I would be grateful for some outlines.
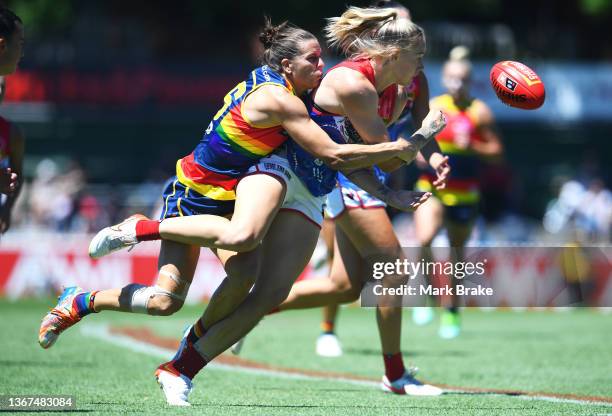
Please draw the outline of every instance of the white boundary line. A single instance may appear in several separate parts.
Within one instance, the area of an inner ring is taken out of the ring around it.
[[[159,347],[149,343],[137,340],[126,335],[112,333],[107,324],[85,324],[80,327],[83,335],[99,339],[109,343],[126,348],[133,351],[168,360],[174,355],[175,351],[170,349]],[[278,378],[313,381],[333,381],[372,388],[379,387],[380,383],[366,380],[356,380],[343,377],[327,377],[293,373],[267,369],[251,368],[239,365],[231,365],[213,362],[207,365],[208,369]],[[516,396],[494,393],[487,393],[488,396],[510,397],[532,401],[542,401],[583,405],[592,405],[608,407],[612,407],[612,403],[586,400],[570,399],[540,395],[535,396],[521,395]],[[455,393],[473,393],[467,390],[455,389],[444,389],[444,391]]]

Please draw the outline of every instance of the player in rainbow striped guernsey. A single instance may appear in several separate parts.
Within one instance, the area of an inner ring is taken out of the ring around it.
[[[253,72],[225,96],[223,105],[207,128],[202,140],[191,154],[177,162],[176,176],[169,182],[163,194],[164,208],[161,221],[147,219],[141,215],[134,216],[120,224],[104,229],[91,241],[90,252],[91,257],[98,257],[145,240],[163,239],[159,259],[160,270],[155,286],[131,284],[123,288],[86,292],[77,287],[67,288],[60,297],[57,305],[44,318],[39,331],[39,343],[44,349],[52,346],[62,332],[90,313],[108,310],[156,315],[170,315],[182,307],[194,274],[201,247],[216,248],[215,253],[224,265],[230,282],[243,286],[252,279],[259,260],[257,248],[275,220],[275,215],[281,208],[301,212],[306,218],[317,215],[317,207],[303,194],[295,191],[302,186],[285,161],[275,165],[276,171],[262,172],[271,163],[262,164],[259,160],[271,153],[287,140],[288,134],[303,147],[334,168],[356,168],[372,165],[395,157],[414,158],[416,144],[406,140],[375,145],[339,144],[331,139],[310,117],[305,105],[298,96],[320,84],[323,65],[319,43],[311,33],[285,23],[273,27],[269,21],[260,37],[264,45],[264,65]],[[414,192],[399,202],[401,206],[417,206],[426,199],[421,192]],[[294,215],[283,221],[284,229],[299,229],[307,219]],[[417,143],[424,143],[431,137],[421,137]],[[232,220],[223,217],[233,213]],[[305,245],[309,239],[297,242]]]
[[[421,243],[423,258],[429,261],[433,256],[430,248],[432,241],[442,226],[446,227],[451,251],[451,261],[460,261],[464,256],[463,249],[470,235],[477,216],[480,197],[478,176],[482,158],[499,158],[503,151],[502,143],[495,129],[492,112],[484,102],[471,96],[470,89],[471,64],[468,59],[468,50],[464,47],[456,47],[451,52],[450,58],[443,67],[442,81],[448,93],[431,99],[430,107],[444,112],[448,120],[446,128],[439,133],[436,138],[443,152],[449,156],[453,171],[445,189],[439,190],[433,189],[431,182],[434,178],[431,172],[424,173],[417,182],[417,190],[432,191],[435,195],[415,213],[415,222],[417,237]],[[441,315],[439,334],[442,338],[454,338],[460,334],[460,323],[459,314],[460,298],[453,295],[451,303]],[[423,324],[431,319],[431,309],[420,308],[423,315],[419,319]],[[456,283],[456,279],[451,278],[452,283]]]
[[[245,99],[254,92],[265,86],[274,86],[282,88],[289,95],[296,95],[293,85],[282,75],[266,65],[253,70],[247,80],[239,84],[226,95],[225,104],[216,114],[206,130],[203,138],[191,154],[177,161],[175,178],[167,187],[163,196],[164,201],[163,218],[201,214],[208,213],[226,215],[233,213],[237,182],[258,160],[274,151],[287,140],[287,134],[281,124],[264,127],[255,126],[249,119],[248,112],[243,111]],[[185,197],[186,192],[197,192],[198,197]],[[304,92],[298,90],[298,95]]]

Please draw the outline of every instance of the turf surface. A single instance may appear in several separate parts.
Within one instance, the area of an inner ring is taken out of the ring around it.
[[[459,388],[514,390],[547,393],[554,397],[550,400],[488,393],[451,393],[435,398],[414,398],[384,394],[374,388],[333,381],[296,380],[206,368],[195,380],[195,388],[191,396],[192,409],[167,408],[151,373],[163,358],[133,351],[86,335],[78,328],[83,325],[106,323],[116,326],[147,326],[163,337],[179,337],[182,328],[199,314],[201,307],[186,307],[172,317],[153,317],[106,312],[88,317],[64,334],[51,350],[41,350],[36,341],[39,323],[52,301],[28,301],[12,302],[1,300],[0,311],[4,323],[0,337],[0,394],[67,394],[76,396],[78,413],[97,414],[149,414],[332,415],[441,415],[445,414],[462,415],[587,415],[612,414],[612,405],[579,404],[555,399],[555,395],[597,396],[612,399],[612,316],[589,310],[578,310],[563,313],[466,310],[463,315],[464,331],[458,339],[446,342],[436,336],[437,325],[415,327],[405,312],[403,343],[405,359],[421,368],[420,376],[427,381]],[[345,356],[335,359],[321,359],[313,353],[321,313],[315,310],[282,313],[267,317],[247,339],[241,356],[247,359],[276,366],[325,371],[364,376],[377,380],[383,373],[373,309],[342,308],[338,331],[345,348]]]

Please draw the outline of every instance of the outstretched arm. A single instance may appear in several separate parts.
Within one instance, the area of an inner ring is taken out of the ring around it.
[[[409,150],[409,142],[389,142],[372,145],[346,144],[339,144],[330,139],[328,135],[311,119],[303,102],[299,98],[287,93],[276,95],[275,99],[278,105],[276,110],[280,121],[282,125],[293,139],[303,148],[310,153],[324,161],[328,165],[335,169],[351,169],[371,166],[399,156]]]

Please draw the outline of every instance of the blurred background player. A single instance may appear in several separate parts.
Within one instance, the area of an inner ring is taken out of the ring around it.
[[[357,210],[364,218],[363,224],[368,223],[375,223],[377,215],[368,210],[380,208],[386,208],[386,204],[356,187],[340,173],[339,178],[340,187],[343,187],[342,203],[345,207],[339,212],[332,212],[326,209],[326,219],[323,226],[322,237],[328,249],[328,261],[331,273],[330,278],[337,293],[354,291],[360,288],[360,282],[352,282],[347,274],[338,272],[339,264],[333,269],[334,236],[335,230],[334,221],[347,210]],[[429,111],[429,90],[427,78],[422,70],[409,85],[404,87],[403,93],[408,96],[405,106],[397,121],[389,127],[389,134],[392,140],[396,140],[399,136],[406,136],[411,125],[420,126],[422,121]],[[328,357],[336,357],[342,355],[342,346],[335,332],[335,327],[338,311],[338,303],[333,302],[323,308],[323,319],[321,323],[321,333],[316,342],[316,353],[321,356]],[[427,160],[430,166],[439,173],[436,184],[442,188],[445,186],[445,180],[451,169],[436,142],[431,142],[422,152],[423,158]],[[410,11],[399,2],[384,0],[380,0],[372,3],[371,7],[378,8],[393,8],[401,18],[411,19]],[[372,239],[373,243],[388,247],[399,245],[396,238],[390,235],[385,240],[376,242]],[[331,282],[312,282],[313,290],[324,290]],[[376,167],[379,178],[384,181],[389,180],[389,175]],[[354,192],[358,192],[357,199],[363,203],[356,205]],[[349,229],[362,228],[356,224],[351,224]],[[355,238],[354,231],[349,231],[349,237]],[[390,225],[389,216],[381,214]],[[364,232],[369,234],[372,230]],[[313,287],[319,285],[319,289]]]
[[[447,93],[433,98],[430,103],[431,108],[443,111],[447,118],[448,124],[437,137],[437,141],[445,154],[449,156],[453,172],[445,189],[437,190],[431,184],[437,177],[431,172],[424,173],[417,182],[417,189],[431,191],[435,195],[414,214],[417,237],[422,247],[422,258],[426,261],[434,260],[431,245],[434,238],[442,227],[446,228],[450,247],[451,261],[456,262],[464,259],[464,247],[469,238],[478,214],[478,207],[480,202],[479,179],[481,162],[484,158],[491,160],[501,157],[503,150],[502,144],[495,128],[492,112],[484,102],[472,96],[470,92],[471,68],[468,48],[458,45],[450,53],[448,61],[444,64],[442,72],[442,83]],[[454,338],[460,334],[460,322],[459,315],[460,297],[452,296],[443,300],[446,304],[441,316],[439,335],[443,338]],[[424,324],[430,321],[433,313],[431,308],[414,308],[413,318],[417,324]],[[453,276],[449,276],[453,288],[457,280]],[[427,276],[430,282],[434,276]]]
[[[0,234],[5,233],[9,229],[11,222],[11,211],[20,193],[21,189],[23,173],[24,143],[24,138],[20,129],[5,118],[0,116],[0,169],[6,172],[9,168],[9,175],[17,175],[12,179],[13,185],[11,191],[4,195],[0,195]],[[6,81],[4,76],[0,76],[0,104],[2,103],[6,90]]]
[[[9,194],[0,197],[0,234],[6,232],[10,225],[10,217],[11,209],[20,192],[22,177],[23,149],[23,138],[19,130],[4,118],[0,118],[0,192]],[[5,94],[5,81],[3,76],[14,72],[22,56],[22,51],[24,40],[24,33],[21,19],[10,10],[0,6],[0,74],[2,78],[0,86],[0,104]]]
[[[4,7],[0,6],[0,75],[7,75],[15,72],[18,64],[23,55],[24,34],[24,30],[21,19],[10,10]]]

